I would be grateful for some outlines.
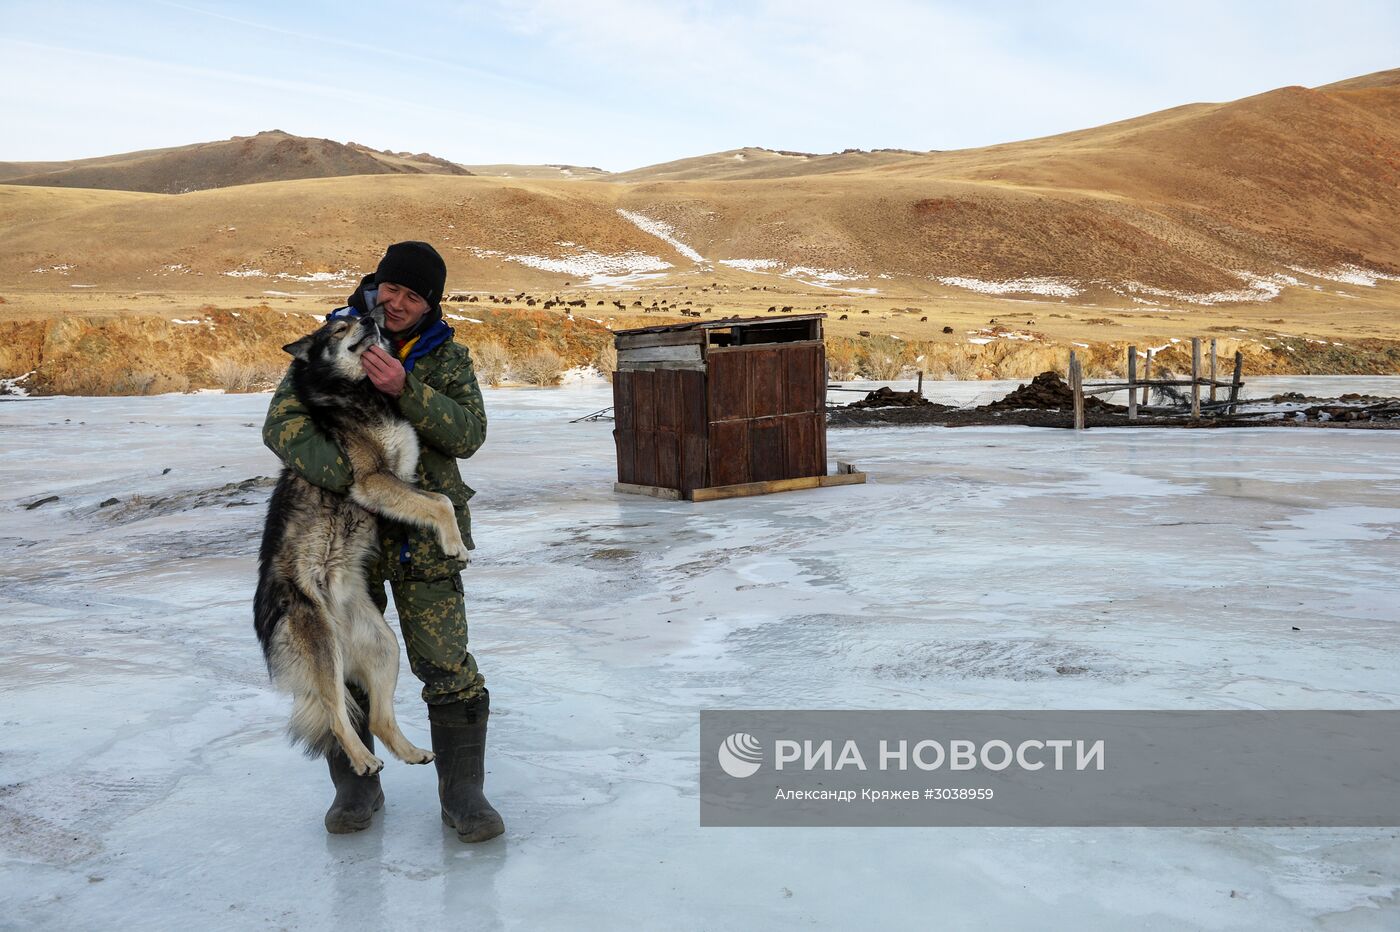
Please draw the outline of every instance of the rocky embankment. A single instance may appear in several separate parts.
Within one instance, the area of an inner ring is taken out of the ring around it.
[[[137,395],[198,390],[258,391],[273,388],[290,361],[282,347],[314,329],[322,321],[320,313],[279,311],[260,305],[233,309],[206,306],[181,316],[136,315],[0,321],[0,386],[9,385],[11,393],[38,395]],[[485,369],[545,351],[556,355],[559,370],[601,362],[612,341],[611,332],[598,323],[534,311],[473,310],[471,318],[458,314],[447,321],[479,356],[478,371],[486,382]]]
[[[231,391],[256,391],[271,387],[288,365],[282,347],[315,327],[323,312],[314,307],[280,311],[263,304],[231,308],[208,305],[182,313],[0,320],[0,394],[137,395],[215,388]],[[659,313],[622,314],[632,306],[616,301],[615,313],[602,320],[549,307],[543,309],[445,304],[448,322],[472,351],[484,384],[498,384],[511,370],[543,369],[546,377],[515,379],[550,385],[550,373],[588,364],[608,372],[612,370],[612,330],[679,322],[687,318]],[[1029,378],[1045,371],[1065,371],[1071,346],[1036,334],[1034,339],[902,340],[878,334],[856,338],[827,334],[828,369],[832,378],[895,379],[920,371],[927,377],[967,380]],[[1220,338],[1217,349],[1223,365],[1237,350],[1243,355],[1245,377],[1291,374],[1400,374],[1400,342],[1383,340],[1335,341]],[[1074,344],[1089,379],[1123,377],[1128,343],[1125,341],[1089,341]],[[1179,339],[1156,348],[1153,373],[1190,371],[1189,342]],[[1036,381],[1025,390],[1036,398],[1008,400],[1008,406],[1032,400],[1041,408],[1063,401],[1052,384]]]

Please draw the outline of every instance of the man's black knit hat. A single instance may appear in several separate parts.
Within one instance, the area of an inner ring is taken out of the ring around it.
[[[446,279],[446,267],[443,258],[429,243],[417,241],[406,241],[390,245],[377,268],[374,279],[375,284],[394,283],[410,289],[426,300],[432,309],[439,312]]]

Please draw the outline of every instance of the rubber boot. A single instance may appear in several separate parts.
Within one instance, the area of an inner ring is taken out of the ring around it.
[[[484,795],[484,761],[489,702],[489,695],[484,689],[476,698],[457,703],[428,706],[432,743],[437,770],[442,819],[445,824],[455,829],[461,841],[471,843],[484,841],[504,833],[503,820]]]
[[[369,826],[374,813],[383,807],[384,799],[379,774],[371,776],[359,776],[353,771],[349,758],[338,744],[327,757],[331,777],[336,789],[335,799],[325,815],[324,822],[328,833],[345,834],[361,831]],[[355,731],[373,754],[375,747],[366,716],[362,718]],[[367,708],[367,702],[356,695],[362,709]]]

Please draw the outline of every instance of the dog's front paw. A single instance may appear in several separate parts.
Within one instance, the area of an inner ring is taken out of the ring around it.
[[[370,754],[367,759],[357,763],[352,761],[352,768],[357,775],[363,777],[373,776],[379,773],[383,769],[384,761],[378,757]]]
[[[426,764],[432,762],[435,758],[434,753],[417,747],[412,747],[409,754],[403,758],[404,762],[410,764]]]
[[[460,535],[456,534],[451,537],[439,537],[439,545],[447,557],[465,562],[469,562],[469,551]]]

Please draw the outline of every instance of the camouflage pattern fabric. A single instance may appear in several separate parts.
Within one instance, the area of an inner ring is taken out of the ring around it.
[[[383,582],[390,583],[413,673],[424,683],[423,699],[433,705],[475,697],[485,683],[467,647],[467,629],[461,572],[467,563],[444,555],[433,532],[380,520],[381,556],[377,566],[372,568],[370,590],[382,612],[388,606]],[[461,534],[469,549],[474,549],[468,501],[476,493],[462,481],[457,459],[470,457],[485,442],[487,422],[482,397],[468,349],[449,340],[417,361],[396,404],[420,437],[420,458],[416,482],[421,489],[446,494],[453,504]],[[283,463],[314,485],[345,495],[354,477],[346,459],[298,400],[288,374],[275,390],[263,428],[263,441]]]
[[[428,705],[448,704],[474,698],[483,690],[485,681],[468,649],[468,632],[461,576],[455,575],[448,578],[428,581],[398,580],[390,583],[412,671],[423,684],[422,699]],[[383,579],[372,579],[369,585],[371,596],[382,612],[388,607]]]

